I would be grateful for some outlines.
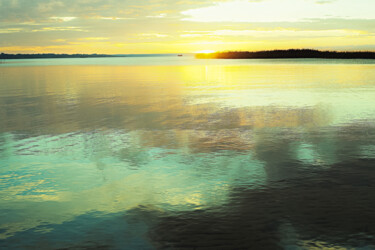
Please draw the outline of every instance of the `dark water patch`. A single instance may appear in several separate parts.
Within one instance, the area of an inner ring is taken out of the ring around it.
[[[296,179],[289,179],[287,183],[273,182],[267,188],[251,190],[240,188],[233,188],[228,203],[219,208],[208,210],[188,212],[162,218],[158,224],[149,232],[157,248],[164,249],[284,249],[289,246],[296,249],[312,247],[326,248],[331,247],[343,247],[353,248],[364,247],[371,250],[375,245],[375,201],[373,197],[375,190],[375,160],[359,160],[339,163],[331,166],[330,170],[324,170],[313,176]]]
[[[4,240],[0,240],[0,248],[3,249],[155,249],[148,241],[146,234],[148,225],[147,219],[133,220],[134,215],[127,215],[123,213],[109,214],[105,214],[98,212],[91,212],[77,217],[70,221],[59,224],[44,224],[28,230],[16,233],[15,235]]]

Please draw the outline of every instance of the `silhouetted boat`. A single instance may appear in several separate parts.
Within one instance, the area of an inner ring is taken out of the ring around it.
[[[181,57],[184,55],[180,54],[177,56]]]

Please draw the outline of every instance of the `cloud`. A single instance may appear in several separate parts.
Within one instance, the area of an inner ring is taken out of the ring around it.
[[[4,29],[0,29],[0,34],[6,34],[20,32],[24,29],[20,28],[6,28]]]
[[[151,38],[149,37],[160,38],[167,37],[169,36],[165,34],[151,33],[142,33],[140,34],[136,34],[139,36],[147,37]]]
[[[257,2],[242,0],[223,2],[215,3],[208,7],[199,8],[186,10],[181,12],[186,17],[182,20],[198,22],[285,22],[294,22],[314,18],[324,18],[375,19],[372,9],[375,9],[375,1],[365,0],[358,0],[354,3],[350,0],[344,0],[330,1],[330,5],[321,5],[322,1],[317,2],[305,0],[266,0]]]
[[[128,0],[126,1],[120,0],[18,0],[0,0],[0,22],[50,22],[51,18],[65,22],[74,20],[71,17],[82,18],[102,17],[104,19],[115,20],[150,17],[154,18],[173,17],[179,17],[192,21],[221,21],[228,22],[241,21],[245,22],[252,21],[293,21],[308,18],[334,17],[349,18],[374,18],[372,11],[375,7],[375,1],[371,0],[282,0],[217,0],[214,2],[206,0],[182,0],[178,1],[168,0]]]
[[[35,29],[31,31],[34,32],[40,32],[57,31],[86,31],[84,30],[80,27],[76,27],[70,26],[72,27],[44,27],[40,29]]]
[[[235,36],[233,37],[245,36],[259,38],[273,38],[271,37],[280,38],[285,38],[308,37],[314,38],[317,37],[336,37],[355,36],[368,35],[368,33],[363,31],[357,30],[304,30],[282,29],[275,30],[219,30],[203,32],[201,31],[197,32],[191,31],[186,34],[179,35],[182,37],[200,37],[215,36],[219,37],[226,36]]]
[[[39,50],[43,49],[68,50],[69,46],[56,46],[64,42],[80,42],[84,44],[107,41],[122,52],[134,53],[131,48],[149,53],[164,51],[172,52],[173,43],[177,51],[208,49],[204,46],[192,48],[189,44],[195,43],[218,42],[225,44],[240,44],[254,46],[254,43],[259,43],[263,46],[278,39],[286,44],[288,40],[295,43],[309,39],[324,46],[330,38],[336,39],[337,46],[343,46],[351,42],[355,46],[360,44],[371,44],[375,31],[375,17],[372,10],[375,9],[375,1],[371,0],[256,0],[218,0],[214,1],[204,0],[77,0],[0,0],[0,46],[18,48],[25,46],[40,46]],[[98,44],[99,51],[105,47]],[[89,50],[83,46],[77,49]],[[215,49],[224,49],[224,45]],[[90,52],[96,52],[92,46]]]
[[[107,17],[99,16],[98,17],[94,17],[94,19],[110,20],[129,20],[134,18],[115,17],[116,16],[111,17]]]
[[[56,39],[52,40],[52,42],[63,43],[67,41],[66,39]]]
[[[179,12],[184,9],[186,9],[185,5],[174,4],[174,1],[145,0],[141,1],[135,0],[128,0],[126,1],[120,0],[44,0],[0,0],[0,21],[7,22],[24,22],[28,21],[45,22],[52,17],[64,21],[71,21],[65,18],[74,17],[84,18],[97,17],[107,17],[111,19],[119,19],[151,16],[164,17],[159,13],[162,11],[172,12],[174,11]],[[196,3],[201,1],[192,1]]]
[[[61,22],[66,22],[71,21],[77,18],[78,17],[50,17],[50,19],[55,20]]]
[[[319,4],[326,4],[331,3],[337,0],[317,0],[316,3]]]
[[[166,15],[166,13],[161,13],[161,14],[150,16],[145,16],[148,18],[164,18]]]
[[[83,40],[96,41],[107,40],[110,38],[106,37],[84,37],[86,38],[81,38],[77,40]]]

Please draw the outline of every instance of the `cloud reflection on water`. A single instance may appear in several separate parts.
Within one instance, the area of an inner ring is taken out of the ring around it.
[[[122,226],[134,220],[139,222],[141,235],[134,235],[134,242],[148,233],[155,247],[175,246],[179,247],[237,243],[245,246],[256,240],[265,246],[274,247],[291,237],[291,244],[308,244],[308,240],[353,245],[361,238],[353,235],[355,243],[342,242],[344,235],[359,233],[371,235],[373,231],[371,214],[373,205],[369,196],[372,192],[372,152],[375,130],[372,124],[375,112],[372,102],[375,92],[371,79],[375,78],[372,65],[318,65],[167,66],[84,66],[10,67],[1,69],[5,82],[1,87],[0,111],[3,118],[0,123],[1,200],[1,209],[6,215],[1,218],[1,237],[5,245],[23,237],[47,237],[49,242],[59,247],[80,246],[80,239],[70,243],[58,243],[54,234],[65,230],[69,234],[83,226],[89,240],[97,247],[96,232],[90,232],[90,225],[97,223],[111,231],[110,224],[115,224],[114,234],[130,234]],[[337,243],[333,239],[325,227],[337,232]],[[124,221],[114,222],[111,218],[124,215]],[[344,220],[358,215],[358,222]],[[115,244],[110,235],[101,238]]]

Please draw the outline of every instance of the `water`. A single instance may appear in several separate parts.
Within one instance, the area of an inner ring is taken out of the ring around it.
[[[190,56],[178,57],[166,57],[3,60],[0,67],[0,249],[80,249],[93,248],[116,249],[279,249],[342,248],[375,249],[375,65],[373,60],[197,60]]]

